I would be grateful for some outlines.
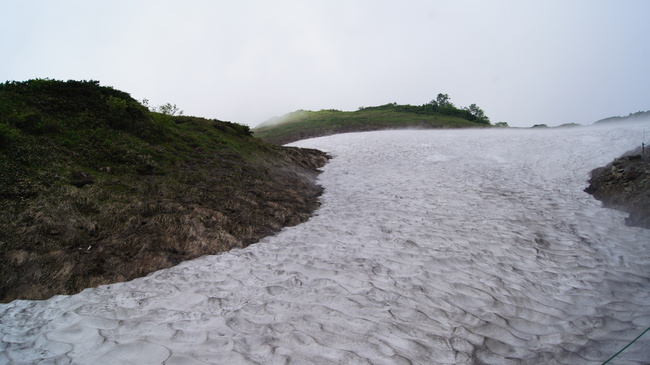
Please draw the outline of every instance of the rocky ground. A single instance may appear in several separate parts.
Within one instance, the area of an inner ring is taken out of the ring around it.
[[[646,150],[644,159],[640,147],[615,160],[606,166],[592,170],[590,184],[585,190],[603,203],[606,207],[628,212],[629,216],[626,220],[626,224],[630,226],[636,226],[650,229],[650,156]]]

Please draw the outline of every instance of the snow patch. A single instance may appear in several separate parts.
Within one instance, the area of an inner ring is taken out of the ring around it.
[[[325,188],[321,207],[307,223],[286,229],[247,248],[198,259],[129,282],[89,289],[75,296],[58,296],[46,301],[16,301],[0,306],[0,363],[19,364],[43,361],[47,363],[160,364],[252,363],[357,364],[555,363],[560,364],[589,364],[602,362],[650,326],[650,231],[623,225],[624,214],[606,208],[582,191],[591,169],[604,165],[636,144],[645,124],[616,129],[592,128],[561,129],[541,132],[529,130],[393,131],[346,134],[301,141],[293,145],[324,150],[335,156],[318,179]],[[650,359],[650,337],[645,336],[617,358],[624,364],[641,364]]]

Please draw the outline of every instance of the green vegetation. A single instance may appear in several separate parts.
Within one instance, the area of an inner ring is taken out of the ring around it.
[[[154,171],[162,175],[181,160],[188,162],[203,159],[206,154],[217,155],[250,149],[263,154],[268,148],[247,137],[251,135],[250,129],[246,126],[233,123],[186,116],[172,116],[177,111],[164,107],[157,108],[163,113],[151,112],[128,94],[108,87],[101,87],[97,81],[60,81],[40,79],[24,82],[8,82],[0,85],[0,176],[0,197],[11,200],[16,198],[37,196],[56,186],[66,184],[69,176],[78,170],[91,172],[99,178],[110,176],[105,170],[113,171],[117,169],[123,172]],[[254,144],[245,148],[241,146]]]
[[[170,116],[179,115],[183,115],[183,111],[179,109],[176,105],[176,104],[167,103],[165,104],[160,106],[156,108],[154,108],[154,111],[165,115],[172,115]]]
[[[22,298],[40,299],[56,294],[74,293],[86,287],[133,278],[202,255],[245,246],[283,227],[305,221],[314,209],[321,190],[314,184],[317,168],[326,162],[326,156],[318,151],[278,147],[253,138],[249,127],[234,123],[181,115],[176,105],[168,104],[153,112],[124,92],[102,86],[96,81],[62,81],[39,79],[0,84],[0,301]]]
[[[490,126],[490,121],[481,108],[474,104],[466,108],[458,108],[453,105],[446,94],[439,94],[437,98],[429,103],[420,106],[406,105],[400,105],[393,103],[372,107],[362,107],[353,112],[344,112],[333,109],[314,111],[299,110],[281,117],[272,119],[253,129],[255,136],[265,141],[277,144],[284,144],[303,139],[339,133],[388,129],[415,128],[465,128]]]

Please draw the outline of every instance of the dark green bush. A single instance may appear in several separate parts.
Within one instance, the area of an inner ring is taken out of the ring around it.
[[[0,150],[6,148],[16,139],[17,139],[20,133],[18,130],[4,123],[0,123]]]
[[[112,128],[130,133],[140,138],[152,141],[160,135],[161,129],[153,121],[147,108],[134,99],[127,93],[104,86],[100,86],[98,81],[61,81],[46,79],[36,79],[23,82],[7,82],[0,85],[0,120],[5,122],[29,134],[61,133],[67,130],[91,127],[96,128]]]
[[[435,100],[429,103],[421,105],[400,105],[396,103],[390,103],[378,106],[370,107],[360,107],[358,111],[369,110],[380,110],[404,112],[426,115],[440,115],[455,116],[480,124],[490,124],[488,117],[483,114],[478,115],[471,110],[471,108],[459,108],[455,106],[450,102],[448,97],[446,97],[445,102],[441,103],[436,102]],[[441,94],[445,96],[447,94]]]

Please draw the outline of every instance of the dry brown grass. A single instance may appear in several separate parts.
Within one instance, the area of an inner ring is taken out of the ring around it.
[[[319,151],[277,148],[275,157],[265,157],[237,169],[224,168],[223,162],[208,161],[201,165],[194,164],[181,166],[178,171],[161,176],[133,174],[114,178],[109,174],[95,183],[79,187],[68,185],[54,187],[46,194],[19,203],[6,202],[0,214],[0,301],[5,302],[15,299],[44,299],[57,294],[72,294],[92,286],[127,280],[197,257],[248,245],[288,225],[294,225],[306,220],[317,206],[322,189],[315,184],[317,169],[327,161],[327,157]]]

